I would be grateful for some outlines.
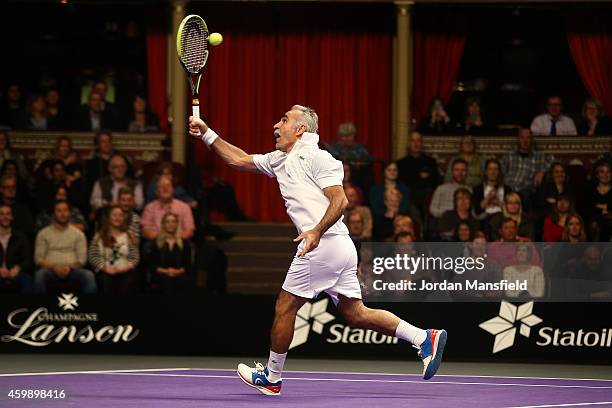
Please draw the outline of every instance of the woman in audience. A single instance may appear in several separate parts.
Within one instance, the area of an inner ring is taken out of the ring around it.
[[[598,100],[594,98],[589,98],[584,101],[582,112],[582,119],[578,124],[577,129],[579,135],[592,136],[612,135],[612,124],[609,118],[605,114],[602,103]]]
[[[585,242],[587,241],[587,237],[586,230],[584,222],[582,218],[579,214],[575,213],[567,217],[562,236],[562,242],[574,243]]]
[[[442,100],[438,97],[434,97],[431,101],[429,111],[430,115],[422,120],[418,131],[423,134],[442,134],[449,133],[451,129],[451,120],[444,108]]]
[[[45,99],[47,106],[47,120],[48,118],[49,129],[60,130],[67,129],[68,126],[65,111],[60,104],[60,95],[58,89],[52,88],[47,90],[45,95]]]
[[[29,181],[22,178],[19,173],[19,169],[18,162],[14,160],[10,159],[9,160],[5,160],[0,168],[0,176],[14,176],[17,181],[17,190],[15,200],[20,203],[30,206],[32,198],[32,190]]]
[[[569,188],[569,182],[567,178],[565,169],[562,163],[558,162],[553,162],[550,167],[546,178],[540,188],[538,195],[537,202],[538,216],[542,217],[551,214],[555,206],[557,198],[561,195],[571,195]]]
[[[346,160],[343,164],[344,177],[343,178],[343,187],[345,188],[350,187],[354,188],[357,192],[359,199],[358,198],[359,203],[363,203],[364,201],[363,191],[361,187],[356,184],[353,179],[353,175],[351,166]]]
[[[551,215],[547,216],[544,221],[543,234],[543,242],[557,242],[562,240],[565,227],[568,216],[574,212],[573,203],[570,197],[566,195],[559,195],[557,198]]]
[[[140,258],[138,247],[134,238],[129,231],[125,219],[125,214],[119,206],[112,206],[108,214],[103,220],[100,228],[93,238],[89,246],[88,259],[94,271],[98,273],[100,286],[102,293],[127,294],[133,292],[135,281],[135,270]]]
[[[53,165],[56,161],[60,161],[64,164],[66,185],[69,186],[81,178],[83,170],[80,158],[78,154],[73,148],[72,142],[70,138],[66,136],[61,136],[57,138],[54,149],[51,156],[40,164],[36,170],[37,178],[42,179],[40,178],[52,179],[52,169]]]
[[[396,162],[390,162],[384,169],[383,174],[384,178],[382,183],[374,186],[371,188],[369,196],[370,202],[370,207],[374,216],[382,216],[385,212],[384,196],[387,189],[396,189],[403,195],[400,204],[400,212],[407,213],[409,206],[410,190],[405,184],[398,180],[398,168]]]
[[[472,196],[471,192],[466,188],[458,188],[453,195],[454,209],[445,212],[440,219],[437,225],[437,237],[444,241],[451,241],[457,233],[457,226],[462,222],[467,223],[472,234],[479,229],[479,222],[472,216],[471,211],[472,203],[471,205]]]
[[[18,172],[15,176],[29,182],[29,175],[22,155],[11,150],[11,145],[9,136],[7,131],[0,129],[0,166],[2,166],[6,160],[10,160],[14,161],[17,167]]]
[[[503,206],[503,211],[491,217],[487,226],[487,234],[489,238],[489,241],[496,241],[500,239],[500,231],[504,218],[508,217],[513,219],[516,221],[518,230],[518,237],[533,240],[535,232],[533,224],[526,213],[524,213],[520,196],[516,192],[512,192],[505,195]]]
[[[506,290],[506,296],[514,298],[520,297],[531,298],[539,298],[544,296],[545,290],[545,279],[543,270],[539,265],[535,265],[532,261],[532,254],[535,249],[532,244],[524,244],[520,243],[516,244],[515,253],[514,264],[504,268],[503,273],[503,279],[513,282],[520,281],[520,282],[527,281],[527,287],[526,291],[518,290]]]
[[[480,99],[477,97],[470,97],[466,99],[464,115],[463,121],[457,123],[457,129],[461,134],[478,135],[486,134],[489,130],[484,121],[483,122],[483,117]]]
[[[504,184],[502,169],[499,160],[493,158],[486,161],[484,167],[484,175],[481,183],[474,187],[473,192],[473,203],[474,211],[478,219],[486,223],[490,217],[503,211],[503,204],[505,196],[513,190],[508,185]]]
[[[609,242],[612,234],[612,176],[610,166],[607,162],[602,162],[595,168],[595,182],[587,192],[588,211],[591,232],[593,241]]]
[[[385,211],[383,215],[373,217],[373,240],[379,242],[385,241],[388,238],[393,236],[393,222],[396,216],[400,214],[400,205],[402,198],[402,194],[396,189],[386,189],[384,197]]]
[[[155,114],[150,110],[146,98],[142,95],[138,94],[134,96],[132,107],[133,109],[129,119],[128,132],[135,133],[158,132],[160,127],[159,120]]]
[[[152,247],[149,268],[151,280],[154,284],[159,284],[163,293],[169,293],[180,292],[189,289],[192,285],[194,261],[193,263],[194,252],[190,241],[182,239],[177,215],[168,211],[162,218],[160,232],[155,242],[152,243]]]
[[[25,112],[24,112],[16,125],[16,129],[27,130],[50,130],[49,124],[47,119],[46,104],[45,98],[41,94],[36,94],[29,97]]]
[[[52,196],[47,200],[48,204],[48,207],[40,211],[37,216],[35,225],[37,232],[53,223],[53,209],[56,201],[66,201],[70,202],[69,197],[68,190],[64,184],[58,184]],[[71,203],[70,207],[71,209],[70,224],[82,231],[86,233],[87,231],[87,222],[78,208]]]
[[[467,175],[465,181],[466,184],[473,188],[481,184],[483,175],[483,164],[484,162],[482,158],[476,151],[475,139],[471,136],[465,136],[461,138],[459,149],[459,154],[449,159],[445,175],[445,182],[452,182],[452,165],[456,159],[462,159],[466,161],[467,165]]]

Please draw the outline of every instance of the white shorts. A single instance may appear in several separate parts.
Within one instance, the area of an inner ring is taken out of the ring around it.
[[[357,254],[354,244],[348,235],[337,235],[329,234],[322,237],[317,248],[302,257],[298,257],[297,253],[302,249],[304,241],[301,242],[290,266],[282,288],[288,292],[298,296],[310,299],[315,297],[324,291],[329,294],[335,304],[338,304],[338,294],[351,298],[361,299],[361,288],[357,276]]]

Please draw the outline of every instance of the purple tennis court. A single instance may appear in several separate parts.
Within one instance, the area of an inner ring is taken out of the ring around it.
[[[528,408],[588,406],[612,406],[612,380],[448,375],[440,375],[429,381],[423,381],[418,375],[292,371],[284,373],[283,395],[271,397],[262,395],[242,383],[233,370],[204,369],[151,370],[18,374],[3,374],[0,378],[0,388],[3,394],[0,406],[30,407],[42,406],[81,407],[95,408],[113,406],[124,407],[251,407],[258,405],[285,407],[347,407],[356,408],[380,405],[386,407],[423,407],[432,408],[453,407]],[[7,392],[11,389],[65,390],[67,398],[60,400],[7,400]]]

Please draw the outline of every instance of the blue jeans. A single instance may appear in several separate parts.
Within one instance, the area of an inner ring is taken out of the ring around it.
[[[95,294],[97,291],[96,281],[93,272],[86,269],[77,268],[72,270],[66,278],[65,280],[79,283],[82,294]],[[60,278],[50,269],[40,269],[35,272],[34,279],[34,286],[36,293],[44,294],[47,290],[47,283],[50,282],[60,281],[64,280]]]
[[[15,291],[24,294],[29,294],[33,292],[33,286],[32,277],[28,274],[24,272],[20,272],[14,279],[4,279],[0,278],[0,289],[7,289]]]

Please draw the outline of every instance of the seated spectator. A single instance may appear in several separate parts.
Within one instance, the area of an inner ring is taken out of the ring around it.
[[[128,166],[127,160],[121,155],[115,153],[110,160],[109,165],[109,175],[101,178],[94,184],[93,190],[91,196],[90,203],[92,210],[96,212],[100,209],[117,203],[118,195],[118,191],[125,186],[130,187],[134,192],[135,203],[137,209],[141,209],[144,201],[143,192],[141,183],[127,176]]]
[[[610,167],[606,162],[601,162],[597,167],[595,171],[596,177],[595,183],[591,186],[587,192],[587,197],[590,228],[593,241],[608,242],[612,235],[612,206],[612,176]]]
[[[518,235],[529,240],[533,240],[535,233],[533,224],[530,218],[523,210],[522,203],[518,194],[514,192],[506,194],[504,200],[502,213],[498,213],[490,218],[486,229],[490,241],[494,241],[500,239],[499,231],[505,218],[511,218],[516,221],[518,230]]]
[[[39,269],[35,272],[34,281],[35,290],[39,293],[46,293],[48,283],[58,281],[71,281],[79,283],[81,291],[85,294],[95,294],[97,288],[95,278],[92,272],[83,268],[87,260],[87,242],[83,232],[70,225],[70,204],[65,201],[57,201],[54,206],[54,223],[40,231],[36,237],[34,259]]]
[[[197,208],[198,203],[193,197],[188,194],[182,185],[176,185],[176,181],[173,172],[173,166],[171,162],[162,162],[159,167],[155,176],[148,184],[146,194],[146,203],[153,201],[156,197],[157,182],[158,178],[162,175],[170,176],[173,180],[175,185],[174,190],[175,198],[176,198],[188,204],[192,208]]]
[[[166,213],[171,212],[177,216],[180,224],[181,238],[186,239],[193,237],[195,230],[195,226],[191,208],[185,203],[174,198],[174,191],[172,178],[165,175],[159,177],[157,185],[157,199],[146,205],[142,214],[141,225],[142,223],[142,235],[149,240],[154,240],[159,236],[162,219]]]
[[[484,166],[484,176],[481,183],[474,187],[473,194],[473,202],[474,212],[479,220],[483,220],[484,224],[492,215],[503,212],[502,207],[505,195],[512,191],[508,185],[504,184],[504,180],[500,162],[496,159],[488,159]]]
[[[19,174],[17,161],[11,160],[5,160],[0,168],[0,176],[7,176],[14,177],[17,181],[17,190],[15,200],[20,203],[30,206],[32,202],[32,190],[30,184],[30,180],[23,179]]]
[[[482,135],[492,131],[491,127],[483,119],[480,97],[468,97],[465,102],[465,111],[463,120],[458,122],[456,127],[460,134],[474,135]],[[469,163],[470,167],[473,163]]]
[[[528,244],[517,244],[515,247],[515,254],[514,263],[508,266],[503,269],[503,278],[511,282],[519,281],[520,282],[527,281],[527,294],[519,290],[506,290],[506,296],[513,298],[519,297],[530,298],[539,298],[544,296],[545,292],[545,279],[543,270],[540,266],[532,263],[533,253],[534,249],[532,245]]]
[[[25,130],[51,130],[47,118],[45,98],[39,94],[29,96],[26,106],[26,111],[22,112],[15,127],[16,129]]]
[[[425,200],[428,196],[436,187],[440,179],[438,165],[435,159],[423,152],[423,139],[421,134],[417,132],[413,132],[409,134],[408,147],[408,152],[407,156],[397,161],[400,181],[407,185],[415,202],[421,214],[426,214]]]
[[[502,168],[506,183],[511,187],[513,191],[518,192],[526,208],[530,210],[535,191],[542,183],[546,171],[550,166],[550,162],[544,154],[535,150],[532,133],[529,129],[521,128],[518,135],[518,149],[506,155],[502,159]]]
[[[22,155],[11,150],[11,146],[10,139],[7,131],[0,129],[0,166],[4,166],[4,161],[14,161],[16,165],[18,173],[17,176],[25,181],[29,181],[29,175],[25,163],[24,159]]]
[[[22,293],[32,293],[33,287],[31,273],[32,264],[31,249],[30,243],[24,234],[12,228],[12,220],[13,220],[11,207],[4,205],[0,205],[0,291],[10,290]]]
[[[488,245],[485,234],[479,230],[474,235],[471,243],[466,246],[467,252],[464,256],[474,259],[481,258],[485,259],[484,268],[480,269],[475,268],[467,273],[454,273],[453,282],[464,282],[467,280],[473,281],[474,280],[480,283],[492,283],[499,282],[502,278],[502,272],[498,265],[494,262],[490,261],[490,257],[488,253]],[[489,298],[501,296],[502,291],[489,291],[471,290],[461,292],[455,295],[459,297]]]
[[[564,231],[568,217],[574,213],[573,203],[570,197],[566,195],[561,195],[557,197],[552,214],[546,217],[544,221],[543,234],[543,242],[557,242],[562,241]]]
[[[474,139],[472,136],[463,136],[459,146],[459,154],[453,157],[449,160],[444,180],[446,182],[452,181],[452,164],[458,159],[464,160],[467,164],[467,175],[464,183],[473,188],[482,182],[483,172],[483,166],[484,162],[482,158],[476,151],[476,147]]]
[[[34,220],[31,212],[28,206],[16,201],[17,193],[17,180],[14,176],[4,175],[0,180],[1,203],[10,206],[12,210],[13,220],[13,224],[14,229],[24,233],[29,240],[34,236]]]
[[[469,222],[465,221],[461,221],[456,225],[454,235],[452,239],[453,242],[460,242],[467,243],[471,242],[476,231],[473,231],[473,229]]]
[[[355,246],[358,256],[358,260],[360,257],[361,243],[367,240],[361,237],[363,237],[364,222],[361,213],[355,211],[351,211],[346,218],[349,235]]]
[[[451,127],[451,120],[444,108],[442,100],[436,97],[431,100],[429,111],[430,115],[422,119],[418,130],[420,133],[427,134],[441,134],[450,133]]]
[[[568,262],[568,276],[571,283],[570,296],[574,298],[589,300],[603,300],[612,298],[612,270],[610,266],[609,260],[605,261],[600,247],[593,245],[589,245],[584,250],[578,262]]]
[[[364,203],[364,196],[363,191],[361,187],[357,185],[353,179],[353,173],[350,164],[347,162],[343,162],[343,169],[344,173],[343,182],[343,188],[351,187],[355,188],[358,193],[360,203]]]
[[[81,106],[75,114],[75,117],[73,126],[74,130],[99,132],[103,129],[117,130],[120,129],[119,121],[114,111],[106,107],[107,104],[104,101],[104,97],[98,92],[91,91],[87,105]]]
[[[129,117],[129,122],[127,132],[136,133],[159,132],[160,125],[158,117],[151,111],[144,96],[145,95],[138,94],[134,96],[132,107],[133,109]]]
[[[65,182],[67,186],[77,183],[81,178],[83,171],[79,156],[77,152],[73,148],[71,139],[65,136],[59,136],[56,141],[55,147],[50,157],[43,161],[37,168],[37,179],[51,179],[53,176],[53,166],[55,162],[60,161],[64,164],[65,174]]]
[[[556,201],[560,195],[571,195],[570,189],[564,166],[559,162],[555,162],[551,164],[549,171],[540,188],[537,195],[536,205],[538,212],[536,213],[540,216],[549,215],[553,211]]]
[[[391,162],[384,168],[384,178],[382,183],[374,186],[370,190],[370,207],[374,216],[380,216],[385,212],[384,199],[384,193],[386,189],[396,189],[402,193],[402,200],[400,204],[400,212],[408,213],[410,201],[410,192],[408,187],[402,182],[398,180],[398,168],[396,162]]]
[[[586,242],[587,238],[586,230],[584,222],[582,218],[579,214],[574,213],[568,216],[565,223],[561,242],[575,243]]]
[[[69,124],[65,110],[61,105],[59,89],[53,88],[46,90],[45,99],[47,107],[47,118],[49,126],[49,129],[59,130],[63,130],[68,129]]]
[[[573,120],[569,117],[562,114],[562,107],[563,109],[562,99],[558,96],[549,96],[547,103],[547,113],[538,116],[534,118],[530,127],[532,133],[538,136],[577,135],[577,130]]]
[[[140,243],[141,233],[141,220],[139,215],[135,211],[135,206],[134,193],[132,189],[128,187],[122,187],[118,193],[118,204],[124,212],[127,226],[131,235],[136,241],[136,243]]]
[[[87,222],[78,207],[74,206],[70,202],[67,187],[60,183],[56,188],[54,192],[48,199],[51,204],[47,208],[40,211],[36,217],[35,226],[37,232],[53,224],[53,213],[54,203],[57,201],[68,201],[71,205],[71,209],[69,221],[70,225],[71,225],[83,232],[86,233],[87,229]]]
[[[149,272],[151,280],[154,284],[160,285],[162,292],[167,293],[183,292],[191,287],[193,283],[193,277],[194,253],[192,245],[189,240],[184,238],[185,233],[181,231],[179,216],[171,212],[165,212],[161,218],[159,232],[155,239],[152,246],[149,267]]]
[[[100,229],[94,236],[89,246],[88,255],[88,260],[94,271],[98,273],[101,291],[103,293],[129,294],[134,290],[135,276],[135,269],[139,262],[139,254],[138,243],[129,231],[126,222],[125,214],[119,205],[115,205],[110,208],[108,216],[104,217]]]
[[[14,129],[22,114],[22,94],[19,85],[15,83],[10,83],[6,89],[6,99],[0,107],[0,127],[6,127]]]
[[[73,179],[66,174],[66,167],[62,161],[56,159],[51,166],[51,179],[44,178],[37,181],[36,208],[41,211],[47,208],[50,202],[53,202],[54,195],[59,186],[63,186],[67,189],[69,200],[71,203],[79,208],[84,208],[86,204],[86,195],[84,187],[80,179],[69,181]]]
[[[502,221],[499,233],[500,238],[489,245],[489,260],[496,263],[502,270],[507,266],[512,265],[515,257],[516,249],[516,244],[522,242],[526,243],[531,241],[529,239],[518,235],[518,224],[516,220],[507,216]],[[533,255],[532,259],[533,263],[539,265],[541,264],[539,255],[536,251],[532,251]]]
[[[372,232],[373,224],[372,214],[370,210],[367,206],[360,205],[359,200],[358,194],[356,189],[352,187],[348,187],[344,189],[348,202],[347,206],[345,210],[344,217],[345,222],[348,222],[348,214],[352,212],[356,212],[360,213],[363,223],[363,227],[361,239],[368,240],[372,238]]]
[[[420,230],[419,232],[418,227],[410,216],[406,215],[399,215],[394,218],[393,223],[393,236],[395,237],[402,233],[406,233],[411,235],[413,241],[420,241]]]
[[[466,188],[458,188],[453,195],[453,209],[444,212],[437,224],[437,237],[442,240],[449,241],[457,234],[457,228],[460,222],[468,223],[471,234],[472,234],[479,230],[479,223],[473,216],[471,213],[471,207],[472,193]]]
[[[452,164],[451,170],[452,176],[452,180],[449,182],[445,182],[436,188],[433,194],[429,209],[432,216],[439,219],[446,211],[453,210],[453,199],[455,191],[461,188],[466,188],[471,194],[471,187],[465,184],[465,181],[467,173],[467,164],[465,160],[461,159],[456,159]]]
[[[582,119],[578,126],[578,134],[588,136],[603,136],[612,134],[612,121],[607,117],[600,101],[594,98],[589,98],[584,101],[582,112]]]
[[[385,241],[388,238],[393,236],[393,222],[396,216],[400,214],[400,203],[403,195],[396,189],[387,189],[385,192],[385,199],[384,199],[386,211],[382,216],[373,217],[373,235],[374,241],[381,242]]]
[[[87,182],[88,190],[92,189],[95,182],[101,178],[109,175],[109,166],[111,157],[117,153],[113,146],[112,135],[109,131],[99,131],[94,137],[94,149],[92,158],[86,161],[85,172]],[[128,168],[128,176],[131,172]]]
[[[341,124],[338,129],[338,140],[334,143],[327,144],[326,148],[328,152],[338,160],[349,163],[352,167],[359,167],[371,163],[372,159],[366,147],[355,140],[356,130],[355,123],[347,122]]]

